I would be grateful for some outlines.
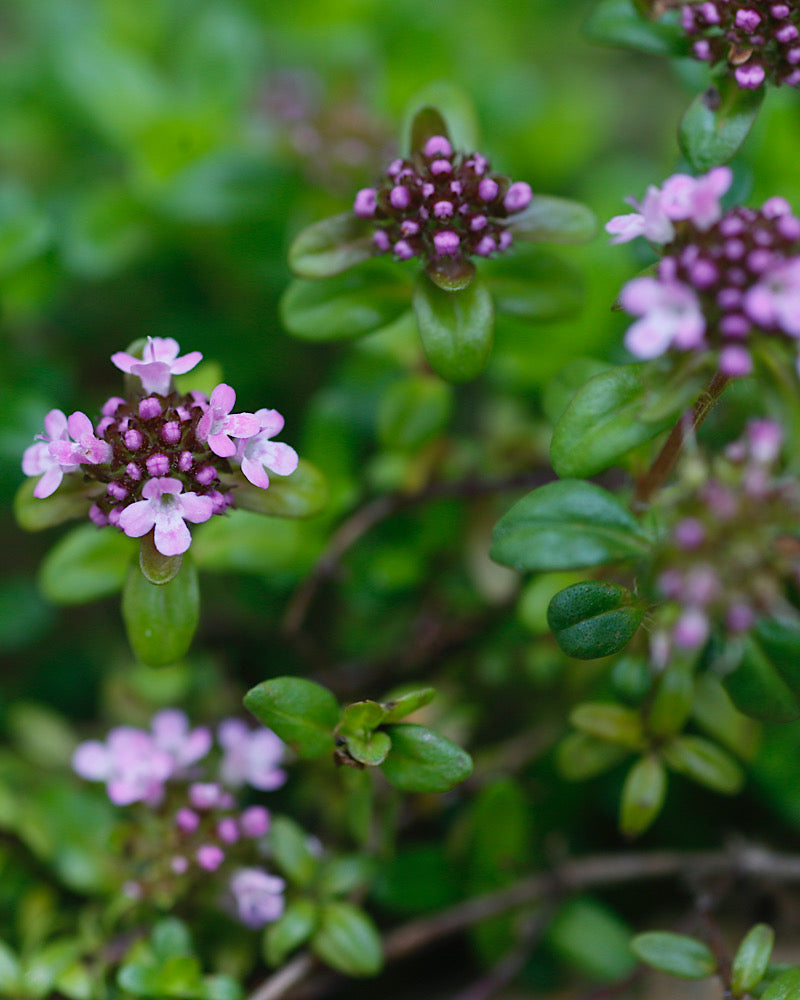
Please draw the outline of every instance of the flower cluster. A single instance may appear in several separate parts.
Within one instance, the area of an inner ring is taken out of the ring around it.
[[[35,497],[46,498],[56,491],[66,476],[83,479],[91,519],[99,526],[112,524],[131,537],[141,537],[153,531],[155,548],[164,556],[178,556],[188,549],[192,541],[187,523],[201,523],[227,510],[235,501],[236,489],[249,483],[264,490],[269,486],[268,470],[286,477],[298,467],[298,455],[290,446],[273,440],[283,427],[283,417],[275,410],[261,409],[253,413],[233,413],[236,392],[227,384],[217,385],[209,398],[197,391],[182,395],[175,390],[172,376],[187,373],[202,359],[199,351],[179,356],[179,345],[171,338],[148,338],[140,357],[126,352],[113,354],[111,361],[134,380],[136,389],[130,398],[111,397],[102,408],[102,417],[96,425],[80,410],[67,417],[61,410],[51,410],[44,419],[45,433],[24,452],[22,467],[26,475],[40,477],[33,491]]]
[[[84,779],[105,782],[108,796],[119,807],[141,802],[159,817],[154,843],[141,842],[135,858],[135,878],[126,881],[125,892],[133,898],[172,899],[217,869],[227,874],[226,890],[236,917],[249,927],[260,927],[282,914],[284,881],[258,867],[242,866],[242,861],[257,857],[257,843],[269,829],[270,815],[265,806],[250,805],[241,810],[232,791],[246,784],[261,790],[277,789],[287,778],[279,766],[285,749],[281,740],[267,728],[252,730],[240,719],[225,719],[217,728],[218,758],[215,780],[210,780],[206,759],[215,746],[211,730],[206,727],[191,729],[183,711],[169,708],[154,715],[149,731],[127,726],[111,729],[104,742],[91,740],[79,744],[72,758],[73,769]]]
[[[746,633],[760,617],[772,617],[789,610],[784,594],[787,581],[800,582],[800,552],[790,537],[800,518],[800,491],[795,479],[776,477],[775,468],[780,452],[783,430],[770,419],[751,420],[744,437],[730,445],[710,470],[697,454],[684,460],[678,498],[669,514],[674,525],[661,547],[655,569],[656,589],[668,603],[661,609],[661,629],[656,631],[653,644],[657,659],[663,659],[671,646],[692,650],[704,645],[714,627],[733,635]]]
[[[738,206],[725,212],[719,202],[733,179],[728,167],[717,167],[698,179],[680,173],[668,179],[660,189],[651,185],[637,212],[613,218],[606,227],[615,244],[642,236],[664,248],[655,277],[646,276],[633,279],[623,289],[619,300],[625,309],[640,318],[627,330],[625,345],[637,358],[655,358],[670,349],[682,351],[717,351],[720,370],[731,377],[749,374],[753,364],[746,340],[756,331],[800,339],[800,221],[783,198],[771,198],[758,210]]]
[[[432,136],[421,150],[408,159],[396,159],[389,166],[380,187],[361,189],[355,197],[354,212],[358,217],[375,220],[374,244],[380,254],[391,250],[397,259],[406,260],[417,256],[427,263],[447,259],[458,262],[474,255],[486,257],[509,248],[513,239],[507,219],[528,207],[532,197],[531,187],[525,182],[510,183],[507,178],[491,173],[489,161],[478,153],[455,153],[446,136]]]
[[[704,0],[683,4],[681,8],[681,22],[684,30],[693,41],[692,49],[695,57],[712,65],[726,64],[732,68],[739,87],[745,89],[758,89],[766,80],[777,85],[786,84],[792,86],[800,85],[800,10],[796,3],[774,2],[770,0]]]

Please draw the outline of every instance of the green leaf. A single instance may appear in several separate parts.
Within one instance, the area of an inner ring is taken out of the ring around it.
[[[425,272],[433,284],[446,292],[457,292],[467,288],[474,281],[477,271],[472,261],[467,259],[460,259],[443,257],[431,260],[425,268]]]
[[[679,142],[686,157],[697,172],[707,171],[715,166],[726,162],[734,156],[744,141],[759,111],[766,90],[763,86],[755,90],[740,88],[732,73],[720,79],[716,88],[712,87],[694,99],[684,115],[679,126]]]
[[[317,279],[331,277],[372,258],[375,254],[375,245],[372,237],[374,226],[371,220],[361,219],[350,211],[315,223],[300,232],[289,247],[288,256],[289,266],[298,278]]]
[[[260,683],[248,691],[244,698],[244,706],[263,723],[270,728],[302,758],[311,758],[334,751],[334,729],[340,720],[339,706],[333,694],[327,689],[307,679],[295,677],[279,677]]]
[[[650,826],[662,809],[667,789],[667,777],[666,770],[659,756],[655,754],[647,754],[635,763],[628,773],[622,791],[620,809],[620,831],[628,837],[638,836]]]
[[[343,974],[356,977],[377,975],[383,963],[382,945],[379,933],[371,920],[364,911],[350,903],[339,901],[324,903],[321,914],[320,924],[311,941],[311,951],[322,961]]]
[[[658,687],[647,714],[647,728],[650,733],[660,738],[670,736],[681,730],[691,714],[694,698],[694,666],[692,662],[674,658],[661,675],[658,681]]]
[[[161,585],[152,584],[143,575],[137,561],[130,566],[124,585],[122,600],[122,613],[131,647],[138,658],[149,666],[165,666],[173,663],[185,655],[190,646],[199,621],[200,595],[196,568],[188,552],[184,557],[180,572],[168,583]]]
[[[732,962],[731,977],[731,991],[736,998],[753,990],[762,980],[769,964],[774,942],[774,932],[771,926],[760,922],[750,929],[741,942]]]
[[[640,556],[646,552],[648,544],[646,536],[633,516],[614,495],[595,484],[578,480],[566,480],[548,484],[533,491],[516,503],[495,526],[490,553],[493,560],[521,571],[542,571],[576,569]]]
[[[499,340],[501,330],[507,330],[535,341],[536,333],[530,329],[530,324],[557,320],[577,313],[585,301],[586,283],[583,273],[572,265],[563,261],[550,252],[525,246],[507,258],[502,258],[492,263],[492,272],[489,284],[495,305],[497,334]]]
[[[244,994],[237,980],[226,974],[204,976],[203,985],[202,1000],[242,1000]]]
[[[385,727],[385,731],[391,740],[391,751],[381,766],[384,774],[389,782],[402,791],[409,792],[445,792],[466,778],[472,772],[472,760],[466,752],[445,737],[417,724],[402,723]]]
[[[549,945],[565,960],[596,981],[611,983],[624,979],[632,973],[636,963],[630,952],[631,932],[625,923],[607,906],[588,898],[572,899],[560,907],[548,930],[547,939]]]
[[[655,55],[683,55],[686,49],[685,35],[676,23],[659,23],[645,19],[638,12],[632,0],[600,0],[590,13],[585,23],[584,30],[595,41],[611,45],[625,47]]]
[[[302,828],[292,820],[283,816],[273,817],[268,834],[268,844],[275,863],[290,882],[299,887],[307,887],[315,879],[318,868],[318,861],[310,849],[308,836]]]
[[[466,91],[448,80],[438,80],[427,85],[415,94],[404,109],[401,146],[401,155],[408,156],[415,150],[420,149],[431,135],[441,134],[450,139],[454,149],[469,152],[476,150],[478,145],[478,122],[472,99]]]
[[[183,555],[169,556],[163,555],[155,546],[153,532],[149,533],[141,538],[139,553],[139,566],[146,579],[152,584],[161,585],[167,583],[175,577],[180,570],[183,559]]]
[[[770,985],[767,989],[761,996],[760,1000],[796,1000],[800,995],[800,967],[794,967],[787,970],[775,980]]]
[[[744,781],[744,773],[736,761],[724,750],[699,736],[683,735],[664,745],[663,754],[666,762],[670,768],[713,790],[723,794],[735,794],[740,791]]]
[[[355,735],[347,735],[345,739],[348,753],[356,761],[367,766],[378,766],[385,760],[391,748],[391,740],[387,733],[380,730],[363,736]]]
[[[454,409],[454,390],[449,384],[433,376],[422,374],[413,374],[392,384],[380,399],[377,417],[377,428],[379,440],[384,447],[399,451],[416,451],[438,435],[446,428]]]
[[[387,724],[399,722],[420,708],[428,704],[435,697],[435,689],[431,687],[426,687],[404,692],[381,703],[385,713],[383,722]]]
[[[376,866],[374,859],[358,854],[352,854],[328,858],[322,862],[317,878],[316,885],[320,896],[344,896],[367,886],[375,876]]]
[[[586,702],[576,706],[570,714],[570,720],[573,726],[592,736],[632,750],[643,750],[643,725],[640,713],[614,703]]]
[[[547,613],[548,623],[561,649],[569,656],[584,659],[590,659],[610,655],[625,647],[637,630],[644,615],[645,608],[627,588],[606,583],[590,581],[573,584],[552,597]]]
[[[409,148],[411,153],[422,151],[430,137],[439,136],[450,138],[446,122],[440,111],[434,107],[429,105],[421,107],[414,115],[410,127],[410,141]]]
[[[0,995],[13,997],[17,995],[21,987],[21,970],[19,960],[14,952],[4,941],[0,940]]]
[[[38,481],[38,477],[29,477],[20,486],[14,498],[14,515],[20,527],[27,531],[37,531],[59,525],[69,520],[86,517],[91,503],[86,494],[86,487],[81,476],[67,475],[54,493],[45,498],[36,498],[33,493]]]
[[[800,698],[800,628],[793,622],[770,619],[759,620],[751,633],[752,638],[775,669],[782,680],[796,698]]]
[[[320,342],[359,338],[388,326],[411,307],[411,288],[408,277],[402,268],[393,267],[390,262],[381,260],[365,264],[340,275],[314,280],[297,279],[290,283],[280,300],[279,313],[282,324],[290,334],[305,340]]]
[[[628,756],[630,752],[628,748],[612,743],[586,732],[574,732],[569,734],[559,743],[556,753],[556,761],[559,774],[567,781],[582,781],[592,778],[613,768]]]
[[[329,499],[327,481],[323,473],[315,466],[301,458],[295,472],[283,477],[271,471],[269,478],[269,486],[266,490],[253,485],[238,471],[226,479],[236,486],[236,507],[272,517],[300,519],[316,516],[326,508]]]
[[[597,219],[591,209],[580,203],[557,197],[535,195],[525,210],[511,216],[510,226],[515,239],[562,244],[572,244],[585,242],[593,238],[597,229]]]
[[[551,443],[550,457],[556,471],[560,477],[585,477],[594,475],[615,464],[634,448],[654,437],[673,423],[675,414],[666,415],[660,420],[649,422],[640,419],[642,408],[646,405],[648,389],[643,380],[645,363],[638,363],[612,368],[595,375],[576,393],[555,426]]]
[[[800,702],[780,676],[753,632],[745,638],[742,658],[737,667],[723,678],[724,687],[736,707],[743,713],[752,718],[768,722],[790,722],[800,717]]]
[[[491,296],[482,281],[477,278],[467,289],[451,292],[445,291],[433,284],[426,274],[420,273],[414,287],[413,304],[425,354],[432,368],[445,380],[457,383],[468,381],[476,377],[487,366],[493,342],[494,314]]]
[[[176,956],[187,956],[193,953],[192,939],[188,928],[184,922],[176,918],[167,918],[159,920],[154,926],[150,938],[154,953],[160,960]]]
[[[281,965],[289,954],[309,939],[317,926],[318,916],[318,905],[307,898],[298,898],[288,904],[280,918],[268,925],[264,932],[263,953],[268,964],[273,967]]]
[[[338,731],[343,734],[352,733],[357,733],[364,730],[373,730],[384,720],[385,711],[382,705],[374,701],[366,700],[350,704],[343,708],[341,714],[341,720],[338,727]]]
[[[560,369],[544,389],[542,404],[545,415],[551,424],[555,425],[577,392],[594,376],[611,368],[610,364],[588,357],[580,357],[573,360]]]
[[[638,935],[631,941],[631,948],[639,959],[656,969],[684,979],[702,979],[714,974],[717,967],[715,958],[708,947],[696,939],[685,935],[662,931],[653,931]]]
[[[43,561],[39,574],[39,582],[43,593],[51,601],[58,604],[73,605],[87,603],[109,595],[121,589],[138,542],[111,528],[98,528],[92,524],[84,524],[73,529],[52,548]]]
[[[705,733],[721,744],[742,760],[749,761],[753,759],[758,749],[760,732],[760,728],[756,722],[737,709],[726,692],[721,679],[718,675],[707,671],[701,674],[695,682],[692,708],[692,716]]]

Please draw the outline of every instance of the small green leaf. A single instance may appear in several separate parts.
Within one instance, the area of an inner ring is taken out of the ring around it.
[[[547,937],[548,944],[564,959],[593,979],[605,983],[613,983],[625,978],[633,972],[636,963],[630,952],[631,931],[615,912],[608,907],[592,899],[578,898],[569,901],[559,908],[548,930]]]
[[[775,979],[761,996],[760,1000],[796,1000],[800,995],[800,967],[795,966],[787,970],[776,979]]]
[[[488,363],[493,341],[494,311],[491,297],[484,283],[478,278],[462,291],[445,291],[433,284],[426,274],[420,273],[414,287],[413,304],[425,354],[431,366],[444,380],[457,383],[468,381],[480,374]]]
[[[560,477],[585,477],[594,475],[617,463],[632,449],[654,437],[673,423],[675,414],[666,415],[658,421],[648,422],[641,419],[641,411],[647,400],[647,388],[643,380],[645,364],[638,363],[611,368],[595,375],[576,393],[555,426],[551,443],[551,462]]]
[[[265,959],[269,965],[273,967],[281,965],[289,954],[308,940],[316,929],[318,918],[318,905],[307,898],[298,898],[288,904],[280,918],[268,925],[264,932],[263,951]]]
[[[334,738],[333,731],[339,721],[339,706],[333,694],[327,689],[307,679],[295,677],[278,677],[258,684],[245,695],[244,704],[262,723],[270,728],[302,758],[311,758],[334,750]]]
[[[735,794],[740,791],[744,781],[744,773],[736,761],[724,750],[699,736],[683,735],[664,745],[663,754],[666,762],[670,768],[713,790],[723,794]]]
[[[124,585],[122,600],[122,612],[130,644],[137,657],[148,666],[166,666],[180,659],[188,651],[199,621],[200,598],[197,572],[191,557],[186,553],[180,572],[168,583],[161,585],[152,584],[143,575],[137,561],[130,566]]]
[[[477,272],[474,264],[468,259],[444,258],[431,260],[424,271],[435,286],[447,292],[456,292],[467,288],[474,280]]]
[[[377,426],[379,440],[384,447],[399,451],[416,451],[443,431],[450,419],[454,408],[454,390],[449,384],[434,376],[423,374],[414,374],[400,380],[389,387],[379,402]]]
[[[679,140],[682,150],[694,169],[699,172],[706,171],[731,159],[743,143],[759,111],[766,90],[763,86],[754,90],[740,88],[732,73],[720,79],[717,86],[709,89],[695,98],[682,118],[679,129]]]
[[[377,260],[360,266],[340,275],[314,280],[297,279],[288,286],[280,301],[279,312],[282,324],[290,334],[305,340],[323,342],[358,338],[384,328],[399,318],[411,306],[411,287],[404,269],[393,267],[390,261]]]
[[[544,242],[562,244],[570,244],[586,242],[594,237],[597,229],[597,220],[591,209],[580,203],[556,197],[535,195],[525,210],[511,216],[510,225],[515,238],[535,242]]]
[[[311,951],[322,961],[341,973],[351,976],[373,976],[379,972],[383,963],[382,945],[379,933],[371,920],[364,911],[350,903],[342,901],[331,901],[323,905],[319,926],[311,941]]]
[[[577,313],[585,301],[586,285],[584,274],[574,266],[561,260],[553,254],[539,248],[521,247],[512,255],[493,262],[490,286],[495,305],[497,335],[500,340],[500,331],[509,331],[529,340],[536,335],[529,326],[533,323],[557,320]]]
[[[374,878],[376,871],[376,864],[374,859],[357,854],[327,858],[322,864],[317,879],[316,885],[321,896],[343,896],[365,887]]]
[[[778,673],[752,631],[745,639],[741,661],[735,669],[723,677],[723,685],[734,704],[741,712],[752,718],[768,722],[790,722],[800,717],[800,702]]]
[[[687,47],[684,34],[676,22],[667,23],[650,21],[641,16],[631,0],[600,0],[590,13],[585,23],[584,29],[590,38],[598,42],[629,48],[655,55],[684,55]]]
[[[648,548],[647,538],[634,517],[614,495],[595,484],[578,480],[565,480],[548,484],[533,491],[516,503],[495,526],[490,554],[495,561],[522,571],[544,571],[574,569],[603,564],[642,555]]]
[[[298,278],[315,279],[331,277],[375,256],[375,245],[372,238],[374,227],[371,220],[361,219],[350,211],[315,223],[300,232],[290,246],[288,253],[289,266]]]
[[[568,734],[558,745],[556,759],[559,774],[567,781],[582,781],[592,778],[613,768],[628,756],[631,751],[627,748],[601,739],[588,733],[579,731]]]
[[[435,689],[431,687],[426,687],[405,692],[382,702],[385,713],[383,722],[387,724],[399,722],[420,708],[428,704],[435,697]]]
[[[315,516],[324,510],[328,502],[328,488],[326,478],[318,468],[301,458],[295,472],[287,476],[281,476],[271,471],[269,477],[269,487],[265,490],[248,482],[240,471],[224,478],[236,487],[236,507],[268,516],[301,519]]]
[[[363,730],[373,730],[384,721],[385,711],[382,705],[374,701],[366,700],[348,705],[342,709],[338,731],[343,734],[352,733],[357,733]]]
[[[606,583],[589,581],[574,584],[555,595],[549,604],[547,616],[549,625],[560,647],[568,656],[584,659],[590,659],[610,655],[625,647],[637,630],[646,610],[626,588]]]
[[[428,105],[422,107],[414,114],[410,127],[410,139],[409,148],[411,153],[423,150],[428,140],[435,136],[449,137],[447,125],[440,111],[435,107]]]
[[[162,585],[167,583],[175,577],[180,570],[183,559],[183,555],[171,556],[164,556],[155,546],[152,530],[140,540],[139,565],[143,575],[151,584]]]
[[[643,725],[640,713],[614,703],[586,702],[576,706],[570,714],[570,721],[576,728],[599,739],[607,741],[632,750],[643,749]]]
[[[736,998],[753,990],[762,980],[769,964],[774,942],[774,930],[768,925],[760,922],[750,929],[741,942],[733,960],[731,972],[731,991]]]
[[[37,477],[30,477],[21,484],[14,498],[14,515],[20,527],[27,531],[37,531],[59,525],[69,520],[86,517],[91,503],[86,494],[86,487],[81,476],[66,475],[58,489],[47,498],[36,498],[33,493],[38,481]]]
[[[378,731],[364,735],[349,735],[345,737],[348,752],[353,759],[366,766],[378,766],[385,760],[391,748],[391,739],[384,731]]]
[[[613,367],[607,363],[588,357],[579,357],[568,363],[556,373],[545,388],[542,399],[543,409],[546,417],[551,424],[555,425],[575,395],[592,377]]]
[[[98,528],[92,524],[84,524],[73,529],[52,548],[43,561],[39,575],[39,581],[42,591],[47,598],[57,604],[74,605],[86,603],[109,595],[121,589],[138,543],[112,528]]]
[[[153,928],[151,936],[151,943],[155,954],[160,960],[175,956],[192,956],[193,950],[191,935],[188,928],[184,922],[175,918],[166,918],[157,921]]]
[[[694,674],[693,663],[676,658],[666,667],[659,679],[655,695],[650,705],[647,715],[647,728],[650,733],[661,738],[672,735],[680,731],[691,714],[694,698]]]
[[[800,698],[800,628],[793,622],[770,619],[759,620],[751,634],[752,638],[775,669],[782,680],[796,698]]]
[[[662,809],[667,789],[667,779],[666,770],[659,756],[655,754],[647,754],[634,764],[628,773],[622,791],[620,809],[620,831],[630,837],[637,836],[650,826]]]
[[[283,816],[276,816],[271,822],[268,837],[269,848],[276,864],[289,881],[299,887],[307,887],[315,878],[318,867],[318,860],[310,850],[308,837],[304,830],[292,820]]]
[[[478,148],[478,122],[472,99],[465,90],[447,80],[437,80],[427,85],[415,94],[404,109],[402,130],[401,155],[406,156],[423,147],[428,138],[439,133],[450,139],[455,150],[471,152]]]
[[[638,935],[631,941],[631,947],[639,959],[656,969],[684,979],[702,979],[714,974],[717,967],[715,958],[708,947],[696,939],[685,935],[662,931],[653,931]]]
[[[14,952],[4,941],[0,940],[0,995],[13,997],[18,995],[21,988],[21,970],[19,960]]]
[[[223,974],[204,976],[201,1000],[243,1000],[243,993],[238,981],[231,976]]]
[[[403,792],[445,792],[466,778],[472,771],[472,760],[466,752],[445,737],[419,725],[408,723],[386,726],[385,732],[391,738],[391,751],[381,766],[388,781]]]

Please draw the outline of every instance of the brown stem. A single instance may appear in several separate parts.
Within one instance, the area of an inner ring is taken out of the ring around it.
[[[388,933],[384,938],[384,954],[387,962],[401,959],[439,940],[491,917],[538,902],[594,887],[673,877],[708,878],[717,875],[738,875],[774,881],[800,882],[800,856],[777,853],[754,845],[738,844],[727,849],[691,852],[661,851],[592,856],[567,862],[554,872],[533,874],[504,889],[457,904],[433,916],[412,921]],[[312,971],[316,964],[310,956],[301,954],[254,991],[248,1000],[281,1000]],[[318,990],[304,990],[303,996],[319,995]]]
[[[637,484],[633,502],[635,507],[646,507],[651,501],[654,494],[665,482],[675,465],[687,438],[694,434],[715,404],[730,380],[730,376],[717,372],[711,379],[707,388],[698,399],[691,410],[686,411],[677,422],[652,465],[645,476],[641,478]]]

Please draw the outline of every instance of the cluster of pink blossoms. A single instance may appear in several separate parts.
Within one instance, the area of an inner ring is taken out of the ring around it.
[[[778,477],[775,472],[782,443],[782,428],[770,419],[751,420],[743,438],[731,444],[710,470],[699,465],[699,455],[688,455],[684,465],[689,481],[669,514],[674,523],[660,550],[655,572],[656,588],[667,603],[662,610],[661,626],[652,636],[655,660],[665,660],[672,645],[690,651],[704,645],[714,627],[733,635],[746,633],[758,619],[792,612],[783,596],[787,581],[800,582],[800,559],[795,546],[781,544],[796,528],[800,514],[800,492],[794,479]],[[700,474],[705,480],[698,491],[694,485]]]
[[[401,261],[417,256],[427,263],[445,259],[460,261],[475,255],[486,257],[507,249],[513,240],[507,218],[524,210],[532,200],[532,188],[525,182],[510,183],[509,179],[490,172],[490,164],[482,155],[455,153],[446,136],[432,136],[421,150],[408,159],[395,159],[387,169],[380,187],[361,189],[355,197],[354,212],[358,217],[375,220],[374,244],[380,253],[391,252]]]
[[[757,89],[767,80],[777,85],[786,84],[792,86],[800,85],[800,9],[795,2],[790,3],[767,0],[703,0],[699,2],[684,3],[681,7],[681,24],[693,42],[692,49],[695,57],[712,65],[726,64],[733,68],[735,79],[741,89]]]
[[[111,397],[102,408],[102,417],[96,425],[80,410],[67,416],[57,408],[46,414],[44,435],[25,451],[22,464],[25,475],[40,477],[33,491],[36,498],[46,498],[56,491],[66,476],[82,478],[90,505],[89,516],[98,526],[112,524],[131,537],[141,537],[153,530],[155,548],[165,556],[181,555],[190,547],[191,536],[187,523],[202,523],[234,504],[236,487],[248,483],[265,490],[269,485],[268,470],[286,477],[298,467],[298,455],[289,445],[272,440],[284,427],[283,417],[275,410],[261,409],[253,413],[232,413],[237,395],[227,383],[216,386],[209,398],[197,391],[182,395],[174,389],[172,376],[184,374],[194,368],[203,356],[197,351],[179,357],[179,344],[172,338],[148,338],[141,357],[121,351],[110,358],[116,367],[134,378],[140,387],[131,398]]]
[[[724,212],[719,201],[731,185],[732,175],[728,167],[718,167],[698,178],[676,173],[659,188],[651,186],[641,204],[633,203],[637,212],[613,218],[605,227],[616,244],[642,236],[663,248],[655,277],[637,277],[625,285],[619,299],[626,311],[640,317],[627,331],[624,343],[638,359],[656,358],[671,349],[682,351],[717,351],[720,370],[731,377],[749,374],[753,362],[746,342],[756,332],[800,339],[800,221],[783,198],[770,198],[758,211],[740,206]]]
[[[126,882],[125,892],[134,898],[143,898],[168,886],[174,895],[219,869],[227,875],[225,887],[237,919],[249,927],[259,927],[279,917],[283,909],[283,880],[254,865],[242,865],[242,860],[257,858],[257,844],[270,827],[270,814],[264,806],[254,804],[239,810],[233,791],[245,785],[261,790],[276,790],[287,778],[280,766],[285,745],[269,728],[251,730],[241,719],[224,719],[217,728],[218,756],[216,780],[208,780],[207,757],[215,746],[211,730],[206,727],[190,728],[186,715],[178,709],[166,709],[154,715],[149,731],[125,725],[111,730],[104,741],[90,740],[79,744],[72,758],[73,769],[84,779],[104,782],[111,802],[122,807],[141,802],[158,813],[165,823],[156,843],[143,846],[135,866],[135,878]]]

